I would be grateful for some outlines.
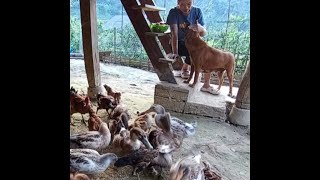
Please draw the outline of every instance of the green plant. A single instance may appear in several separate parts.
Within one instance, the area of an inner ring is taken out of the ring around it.
[[[70,48],[73,49],[74,52],[79,52],[80,35],[81,29],[79,28],[81,28],[80,24],[80,20],[78,19],[74,16],[70,16]]]

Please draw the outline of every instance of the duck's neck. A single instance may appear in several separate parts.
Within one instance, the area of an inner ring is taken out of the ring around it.
[[[139,149],[141,145],[140,139],[139,141],[138,138],[136,138],[132,136],[131,135],[130,142],[130,143],[132,147],[132,149]]]
[[[110,131],[106,123],[101,123],[101,125],[99,131],[102,135],[106,135],[110,134]]]
[[[101,155],[99,162],[103,167],[108,167],[112,161],[112,159],[109,154],[105,154]]]
[[[172,135],[173,133],[172,129],[170,127],[169,129],[165,129],[164,132],[165,134],[169,134]]]

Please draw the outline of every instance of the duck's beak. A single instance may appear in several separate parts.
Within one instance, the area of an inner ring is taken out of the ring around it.
[[[143,137],[141,140],[142,143],[149,149],[153,149],[153,147],[150,143],[146,137]]]

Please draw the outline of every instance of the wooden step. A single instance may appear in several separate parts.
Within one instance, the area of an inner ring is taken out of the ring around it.
[[[159,58],[159,62],[169,63],[173,63],[175,60],[174,59],[164,58]]]
[[[167,54],[166,57],[162,58],[159,58],[159,62],[172,63],[173,63],[177,60],[174,59],[171,59],[167,57],[171,55],[171,53],[169,54]]]
[[[161,7],[157,7],[152,5],[144,4],[146,5],[141,5],[133,7],[133,9],[141,9],[145,11],[165,11],[166,9]]]

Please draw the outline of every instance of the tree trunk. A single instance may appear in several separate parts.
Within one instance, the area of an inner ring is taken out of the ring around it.
[[[237,94],[235,105],[233,106],[229,115],[229,119],[231,123],[244,126],[249,126],[250,122],[250,59],[247,65],[247,66],[247,67],[240,84],[239,90]]]
[[[242,109],[246,109],[250,110],[250,60],[247,65],[247,67],[242,79],[241,83],[240,84],[238,93],[236,99],[235,106],[238,108]]]

